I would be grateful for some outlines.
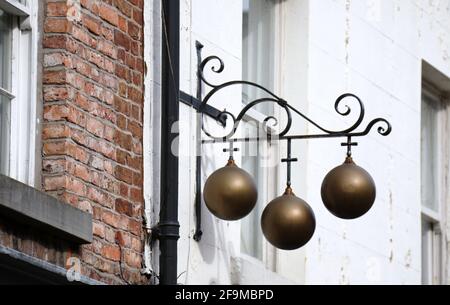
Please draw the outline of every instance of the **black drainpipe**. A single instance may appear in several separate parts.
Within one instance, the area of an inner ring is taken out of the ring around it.
[[[160,245],[160,285],[177,285],[177,244],[179,237],[178,206],[179,163],[178,158],[178,152],[172,153],[172,145],[178,138],[179,134],[171,132],[173,125],[179,121],[179,58],[180,22],[180,5],[178,0],[162,0],[162,89],[161,149],[161,193],[160,220],[158,228],[158,234]]]

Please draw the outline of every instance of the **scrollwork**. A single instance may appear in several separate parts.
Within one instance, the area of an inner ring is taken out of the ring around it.
[[[230,112],[226,110],[222,111],[219,116],[226,116],[232,118],[232,130],[226,135],[221,137],[212,135],[202,123],[202,128],[205,134],[213,140],[222,141],[231,141],[235,135],[241,122],[249,110],[263,103],[272,103],[276,104],[284,110],[287,116],[286,126],[278,133],[274,132],[272,127],[278,126],[279,122],[277,118],[273,116],[268,116],[262,121],[263,130],[268,137],[291,138],[301,138],[302,136],[289,136],[288,134],[292,126],[292,111],[324,133],[320,135],[304,136],[305,138],[344,137],[363,136],[368,134],[374,126],[380,123],[387,125],[378,127],[378,133],[383,136],[389,135],[392,131],[392,127],[388,121],[384,119],[376,119],[371,122],[363,132],[358,133],[354,133],[361,125],[365,117],[365,108],[361,99],[356,95],[349,93],[344,94],[338,97],[334,105],[335,111],[340,115],[346,117],[353,113],[352,109],[349,104],[343,102],[351,98],[355,99],[359,106],[360,111],[355,123],[345,130],[333,131],[325,128],[279,97],[269,90],[256,83],[240,80],[227,82],[220,84],[214,84],[205,77],[205,69],[212,63],[211,68],[212,72],[220,74],[225,70],[225,65],[222,59],[217,56],[210,56],[201,62],[199,68],[198,75],[202,82],[212,88],[203,100],[199,110],[201,113],[203,109],[218,92],[226,88],[237,85],[254,87],[266,93],[269,97],[255,100],[247,104],[236,117]],[[227,123],[226,129],[230,126]],[[271,126],[268,125],[272,122]]]
[[[379,126],[377,130],[380,135],[384,136],[388,136],[392,131],[392,125],[385,119],[379,118],[370,122],[366,129],[363,132],[354,134],[354,136],[364,136],[369,134],[375,125],[380,124],[384,124],[387,126]]]
[[[200,65],[198,75],[203,82],[209,86],[215,88],[221,85],[215,85],[208,81],[205,76],[204,71],[206,67],[209,63],[213,61],[217,61],[219,63],[219,67],[212,65],[211,68],[212,71],[219,74],[223,72],[225,68],[225,65],[222,59],[217,56],[210,56],[205,59]]]
[[[276,137],[282,137],[286,135],[289,131],[292,125],[292,117],[290,109],[285,105],[281,103],[277,100],[270,98],[262,98],[254,101],[245,106],[236,118],[233,114],[226,110],[222,111],[220,115],[225,115],[231,118],[233,126],[232,130],[228,134],[224,136],[214,136],[207,130],[203,124],[202,128],[205,134],[209,137],[215,140],[230,140],[236,133],[243,119],[249,110],[263,103],[274,103],[280,106],[286,112],[287,118],[286,126],[278,133],[274,132],[268,125],[270,121],[274,121],[273,127],[278,125],[278,119],[273,116],[267,116],[262,123],[264,132],[266,132],[267,136]]]

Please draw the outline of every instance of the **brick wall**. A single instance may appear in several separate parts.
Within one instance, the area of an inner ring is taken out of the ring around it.
[[[127,283],[145,283],[146,279],[141,276],[143,245],[142,217],[143,213],[143,161],[142,157],[143,111],[143,0],[46,0],[44,5],[43,66],[43,108],[42,186],[45,191],[74,206],[93,213],[94,243],[83,247],[78,252],[83,262],[83,275],[114,284]],[[119,262],[123,267],[121,272]]]

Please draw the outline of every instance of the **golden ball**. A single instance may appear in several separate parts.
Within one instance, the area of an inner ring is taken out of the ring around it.
[[[254,208],[257,202],[258,195],[256,185],[252,177],[245,171],[241,169],[231,160],[227,166],[216,171],[206,181],[203,192],[205,203],[211,213],[222,220],[231,221],[239,220],[247,216]]]
[[[332,170],[325,178],[322,185],[321,192],[322,199],[327,209],[334,215],[339,218],[349,220],[361,217],[367,213],[372,207],[375,201],[376,195],[376,187],[374,181],[368,172],[355,164],[351,158],[347,158],[346,162],[342,165]]]
[[[303,200],[295,196],[289,187],[285,194],[269,203],[263,213],[261,221],[262,230],[264,235],[269,242],[276,247],[283,250],[294,250],[302,247],[308,243],[314,234],[316,226],[316,222],[314,213],[310,206]]]

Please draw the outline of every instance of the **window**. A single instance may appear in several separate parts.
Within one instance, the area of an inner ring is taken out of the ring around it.
[[[37,1],[17,0],[0,0],[0,146],[0,173],[11,177],[25,183],[34,185],[34,145],[36,129],[35,123],[36,103],[36,83],[35,76],[36,70],[37,36],[34,30],[36,21],[36,9]]]
[[[244,0],[243,11],[243,75],[244,79],[260,84],[269,89],[274,89],[275,67],[275,16],[274,12],[278,1],[272,0]],[[243,100],[245,104],[252,100],[260,98],[267,97],[261,90],[251,87],[243,86]],[[268,115],[272,115],[273,109],[272,104],[260,104],[256,109],[260,112]]]
[[[9,135],[10,131],[9,124],[9,110],[10,102],[14,97],[11,92],[11,66],[12,58],[11,60],[12,46],[12,21],[11,16],[4,11],[0,9],[0,173],[4,174],[8,173],[9,151]]]
[[[269,144],[265,140],[258,143],[247,143],[243,145],[243,154],[242,167],[252,175],[255,179],[259,193],[257,205],[252,214],[243,220],[241,224],[241,253],[260,260],[270,269],[274,268],[275,249],[264,240],[260,227],[260,219],[265,206],[269,201],[277,196],[277,169],[278,148],[276,143]],[[277,50],[274,41],[276,30],[276,10],[279,2],[275,0],[244,0],[243,5],[243,79],[257,83],[271,90],[275,89],[276,54]],[[243,132],[245,137],[253,138],[264,135],[262,124],[267,117],[275,114],[274,103],[262,103],[252,109],[245,119],[246,123]],[[267,94],[256,88],[243,86],[243,103],[246,104],[257,99],[267,97]]]
[[[277,151],[278,147],[277,143],[273,142],[269,144],[267,141],[261,141],[257,143],[253,142],[245,143],[242,150],[243,155],[242,162],[242,167],[254,177],[258,190],[258,201],[256,206],[250,215],[242,220],[241,227],[241,252],[266,263],[267,267],[272,268],[273,256],[275,249],[266,242],[261,231],[260,226],[261,217],[266,204],[271,200],[277,196],[277,159],[278,155]],[[244,136],[247,138],[253,138],[264,137],[263,128],[261,123],[264,117],[253,112],[253,116],[247,116],[245,121]]]
[[[427,285],[442,284],[444,276],[443,271],[444,270],[443,247],[444,240],[442,232],[445,227],[445,205],[443,201],[442,190],[442,186],[444,174],[442,170],[445,162],[442,152],[446,141],[443,121],[446,110],[445,104],[441,100],[439,95],[427,90],[423,93],[421,115],[422,119],[421,150],[421,168],[422,220],[422,283]]]

